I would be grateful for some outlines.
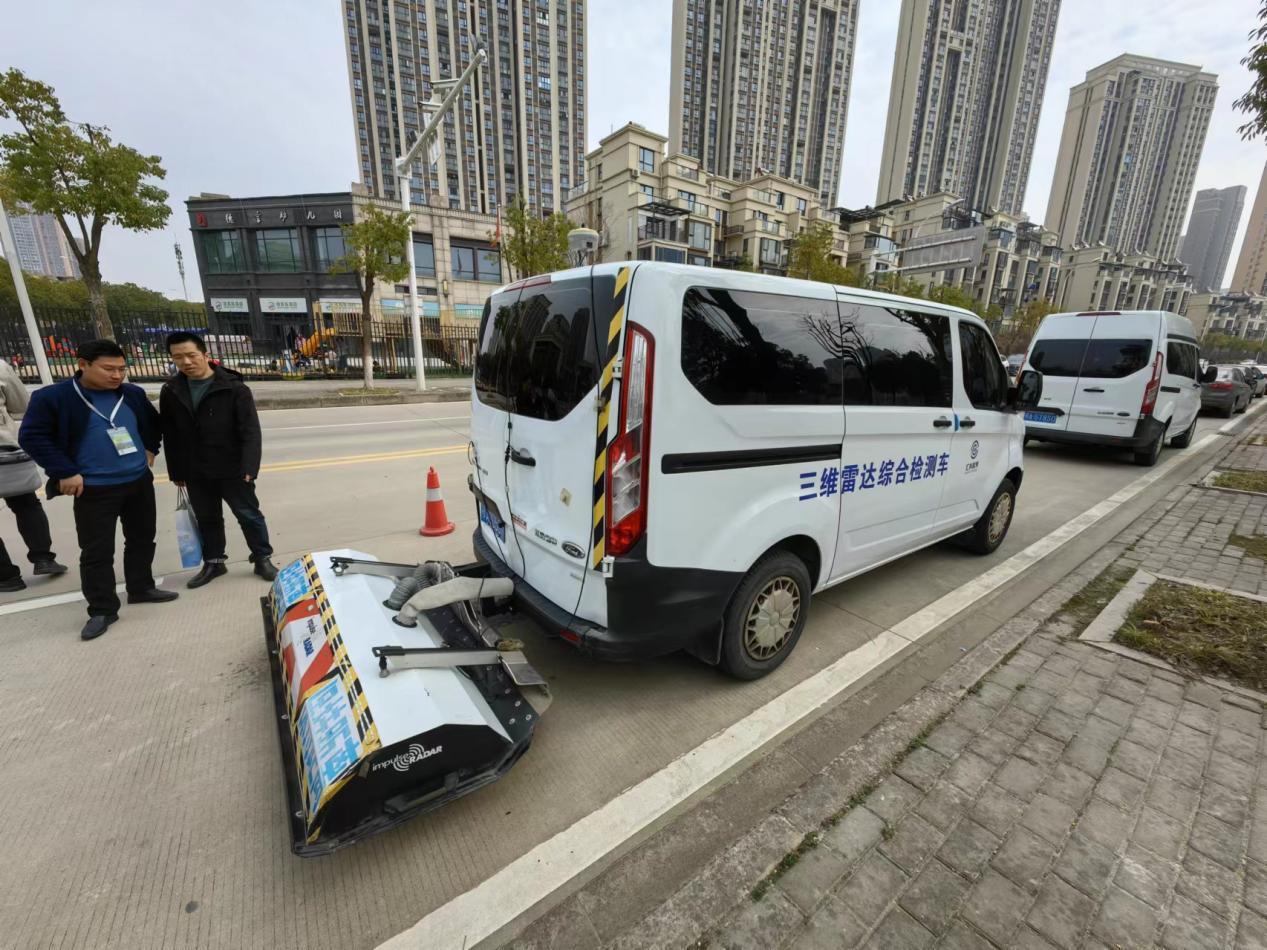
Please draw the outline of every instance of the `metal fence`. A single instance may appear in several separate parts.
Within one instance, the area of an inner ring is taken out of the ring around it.
[[[248,377],[261,379],[360,378],[363,374],[361,315],[357,313],[325,314],[320,319],[323,326],[283,334],[279,326],[270,328],[276,335],[266,338],[253,333],[249,316],[182,311],[141,311],[110,314],[116,339],[127,355],[131,380],[161,380],[174,372],[164,344],[168,334],[182,329],[202,334],[213,358]],[[76,371],[76,347],[97,336],[88,310],[37,308],[35,314],[42,345],[55,378],[67,378]],[[437,318],[422,319],[424,366],[429,376],[465,376],[473,371],[478,331],[476,326],[445,325]],[[371,315],[373,336],[372,359],[375,375],[381,378],[409,376],[415,371],[411,330],[403,314],[380,313]],[[38,381],[38,370],[21,312],[0,307],[0,353],[27,381]]]

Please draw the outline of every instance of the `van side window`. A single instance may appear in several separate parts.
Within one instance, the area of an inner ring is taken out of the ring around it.
[[[953,362],[949,318],[942,315],[840,301],[840,316],[843,329],[845,373],[847,381],[857,375],[864,385],[848,385],[846,405],[950,407],[953,378]]]
[[[681,360],[684,375],[709,402],[718,405],[842,405],[842,388],[839,325],[834,302],[773,294],[691,287],[684,296]]]
[[[1167,347],[1166,362],[1167,373],[1193,379],[1197,377],[1199,366],[1196,346],[1183,342],[1169,339]]]
[[[1006,409],[1008,385],[1006,375],[995,344],[985,329],[962,319],[958,322],[963,364],[963,377],[964,389],[972,405],[978,409],[1001,410]]]

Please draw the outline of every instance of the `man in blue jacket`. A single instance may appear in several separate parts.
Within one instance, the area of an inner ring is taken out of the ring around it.
[[[120,602],[115,590],[114,558],[116,526],[121,520],[124,538],[124,575],[129,604],[174,601],[177,593],[156,588],[151,568],[155,551],[156,513],[151,467],[160,445],[161,429],[158,414],[141,388],[125,382],[126,362],[123,349],[112,340],[95,340],[84,343],[77,349],[78,371],[73,378],[35,391],[19,431],[19,444],[49,475],[60,494],[73,496],[75,521],[80,550],[81,585],[90,618],[80,633],[83,640],[95,639],[117,620]]]

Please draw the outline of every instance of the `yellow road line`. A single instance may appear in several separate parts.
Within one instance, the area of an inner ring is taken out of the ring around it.
[[[378,453],[299,460],[266,464],[261,466],[261,474],[276,472],[287,472],[380,462],[463,453],[467,450],[467,444],[385,453]],[[163,475],[155,475],[155,483],[159,484],[169,482],[168,476]]]

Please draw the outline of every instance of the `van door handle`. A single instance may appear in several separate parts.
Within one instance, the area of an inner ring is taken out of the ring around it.
[[[933,422],[934,427],[939,428],[948,428],[952,426],[952,420],[944,416],[936,419]]]
[[[974,419],[968,418],[964,418],[960,420],[960,428],[967,429],[975,427],[976,423]]]
[[[530,467],[535,467],[537,461],[526,451],[510,448],[510,459],[518,463]]]
[[[1084,387],[1084,392],[1095,393],[1102,393],[1106,391],[1102,388]]]

